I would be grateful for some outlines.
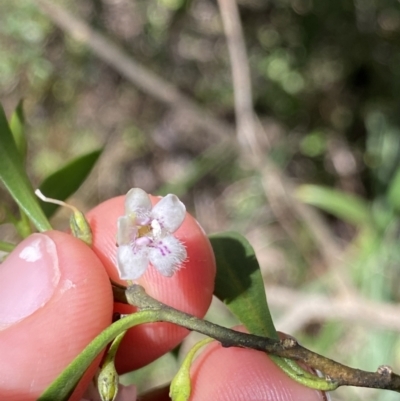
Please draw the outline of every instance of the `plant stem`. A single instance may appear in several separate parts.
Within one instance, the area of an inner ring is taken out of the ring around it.
[[[150,310],[159,312],[159,321],[169,322],[206,335],[220,342],[223,347],[239,347],[259,350],[269,354],[302,362],[306,365],[322,372],[325,376],[325,381],[329,390],[341,386],[353,386],[386,389],[400,392],[400,376],[392,372],[391,368],[387,366],[380,366],[376,372],[369,372],[351,368],[315,353],[303,347],[294,338],[287,338],[280,340],[273,339],[240,332],[226,328],[198,318],[170,307],[150,297],[140,285],[134,284],[126,289],[125,294],[127,302],[143,311]],[[120,293],[119,299],[123,298]]]

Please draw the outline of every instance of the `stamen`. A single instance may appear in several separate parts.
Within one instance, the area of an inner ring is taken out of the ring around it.
[[[36,189],[35,192],[36,196],[43,201],[48,203],[52,203],[55,204],[69,208],[75,212],[79,211],[77,208],[62,201],[55,199],[47,197],[39,190],[41,189]]]
[[[162,229],[160,223],[155,219],[151,221],[151,226],[153,230],[153,237],[156,238],[160,238],[162,233]]]

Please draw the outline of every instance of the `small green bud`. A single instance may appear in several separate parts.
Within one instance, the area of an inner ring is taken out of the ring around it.
[[[118,392],[119,378],[115,368],[114,362],[110,360],[110,362],[102,366],[100,373],[97,379],[97,385],[100,396],[102,401],[114,401],[116,397]]]
[[[98,391],[100,395],[102,401],[114,401],[116,397],[118,392],[119,382],[119,377],[114,365],[115,356],[122,339],[127,331],[124,331],[115,338],[112,343],[107,353],[101,368],[100,373],[97,379],[97,383]]]
[[[194,345],[194,347],[189,351],[184,360],[180,368],[175,376],[171,382],[169,395],[172,401],[188,401],[190,397],[191,391],[190,369],[195,355],[198,350],[203,346],[214,340],[211,338],[207,338]]]
[[[70,218],[70,226],[72,233],[75,237],[80,239],[90,246],[92,245],[92,233],[91,228],[85,217],[83,213],[76,208]]]
[[[49,198],[43,195],[38,188],[35,193],[42,201],[59,205],[71,209],[73,213],[70,218],[70,228],[73,236],[80,239],[90,246],[92,245],[92,233],[91,228],[84,215],[84,214],[75,207],[64,202],[56,199]]]
[[[114,362],[111,362],[101,368],[101,371],[97,380],[97,388],[99,391],[100,396],[102,401],[114,401],[118,393],[118,374],[115,369]]]

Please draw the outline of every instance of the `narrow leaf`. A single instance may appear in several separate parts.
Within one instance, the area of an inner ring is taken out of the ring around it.
[[[11,117],[10,122],[10,128],[14,138],[15,143],[20,155],[21,155],[21,159],[24,163],[26,158],[27,148],[27,143],[25,131],[25,119],[23,109],[23,101],[21,100],[18,104],[14,112]]]
[[[315,185],[303,185],[297,190],[296,197],[303,202],[318,207],[351,224],[359,226],[365,226],[373,223],[373,218],[368,203],[361,198],[357,196],[333,189]]]
[[[51,226],[39,205],[37,198],[34,193],[31,184],[25,171],[12,134],[10,129],[2,106],[0,104],[0,179],[3,183],[14,199],[40,232],[41,231],[51,230]]]
[[[214,294],[227,305],[232,312],[246,327],[251,333],[272,338],[278,338],[269,310],[266,298],[263,281],[255,254],[254,250],[250,244],[244,237],[237,233],[231,232],[227,232],[210,236],[210,240],[215,254],[217,265],[217,271],[215,289]]]
[[[65,200],[77,190],[89,174],[102,152],[102,148],[79,157],[75,159],[57,171],[46,178],[40,186],[41,192],[47,197],[61,200]],[[42,207],[47,217],[51,217],[59,206],[54,204],[41,202]]]

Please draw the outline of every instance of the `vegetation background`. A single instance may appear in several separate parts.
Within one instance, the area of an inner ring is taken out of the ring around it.
[[[85,211],[104,200],[124,193],[132,187],[140,187],[153,194],[171,192],[180,196],[208,233],[232,229],[246,235],[256,250],[261,265],[270,305],[278,329],[294,335],[307,347],[346,364],[371,371],[385,363],[400,371],[399,241],[400,227],[400,6],[397,0],[314,1],[310,0],[169,0],[71,0],[48,2],[41,0],[0,1],[0,98],[9,114],[22,97],[29,128],[29,173],[36,184],[69,159],[104,146],[102,157],[88,180],[70,201]],[[397,400],[399,395],[387,392],[355,388],[337,390],[332,396],[334,401]],[[170,354],[156,365],[158,379],[169,380],[176,364]],[[67,226],[62,210],[54,217],[54,225],[61,228]],[[10,241],[14,233],[4,224],[0,235]],[[137,380],[149,376],[149,368],[135,376]],[[0,189],[2,201],[10,198]]]

